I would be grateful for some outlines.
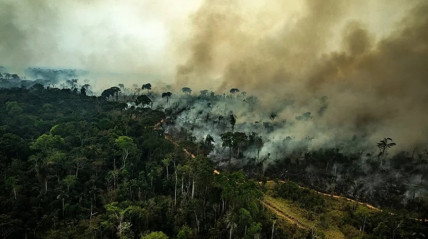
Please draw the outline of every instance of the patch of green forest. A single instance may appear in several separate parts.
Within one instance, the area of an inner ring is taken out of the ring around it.
[[[164,117],[163,112],[146,109],[125,112],[123,103],[109,102],[101,98],[85,96],[69,90],[49,89],[34,87],[28,90],[22,89],[0,90],[0,135],[0,161],[1,165],[0,200],[0,229],[3,238],[141,238],[162,238],[162,234],[174,238],[224,238],[229,236],[251,238],[258,236],[264,238],[268,236],[271,222],[258,202],[262,194],[255,181],[247,179],[242,172],[223,172],[218,175],[213,173],[214,165],[210,160],[202,156],[192,159],[163,137],[162,133],[152,127]]]

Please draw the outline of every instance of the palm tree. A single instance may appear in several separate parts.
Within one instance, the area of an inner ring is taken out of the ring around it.
[[[383,160],[386,156],[387,150],[388,149],[396,145],[396,143],[394,143],[392,139],[388,137],[389,138],[384,138],[384,139],[377,143],[377,147],[379,148],[380,152],[379,151],[378,157],[380,161],[380,165],[382,166],[383,164]]]

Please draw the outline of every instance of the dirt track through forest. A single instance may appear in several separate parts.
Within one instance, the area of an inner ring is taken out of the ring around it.
[[[164,138],[173,144],[177,147],[181,147],[178,143],[171,138],[168,134],[164,134]],[[197,157],[186,149],[187,148],[182,147],[182,148],[186,155],[190,156],[191,158],[195,158]],[[164,119],[162,119],[162,120],[154,125],[153,128],[156,130],[161,126],[164,121]]]
[[[337,199],[341,199],[344,200],[361,205],[378,212],[383,212],[383,210],[372,205],[368,203],[357,201],[353,199],[343,196],[325,193],[324,192],[316,191],[316,190],[301,186],[302,185],[298,185],[299,188],[304,189],[311,190],[316,193],[321,195]],[[428,219],[414,218],[410,218],[410,219],[421,222],[428,222]],[[272,180],[268,180],[267,183],[274,183],[274,181]],[[284,180],[280,180],[277,182],[281,183],[285,183],[285,181]],[[395,215],[394,213],[388,212],[391,215]],[[260,184],[263,182],[259,182]]]

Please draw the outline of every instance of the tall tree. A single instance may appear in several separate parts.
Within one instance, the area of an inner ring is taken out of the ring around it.
[[[231,125],[232,129],[232,133],[233,132],[235,127],[236,121],[236,117],[233,113],[232,115],[231,113],[229,121]]]
[[[162,98],[167,98],[167,104],[169,102],[169,98],[173,95],[172,94],[171,92],[164,92],[163,94],[162,92],[162,96],[161,94]]]
[[[377,145],[380,151],[378,155],[378,157],[380,161],[380,165],[382,166],[387,153],[387,150],[392,147],[396,145],[396,143],[394,143],[392,139],[388,137],[383,139],[379,142],[378,141]]]
[[[115,141],[116,145],[122,150],[122,168],[125,168],[126,166],[126,161],[130,153],[131,153],[137,150],[137,146],[136,145],[133,141],[133,139],[127,136],[119,136]]]
[[[233,134],[233,139],[235,148],[236,146],[237,152],[237,157],[240,158],[240,155],[245,146],[249,145],[248,144],[248,138],[246,134],[242,132],[236,132],[234,133]]]
[[[232,150],[234,146],[234,141],[233,132],[227,132],[220,135],[223,142],[222,141],[222,146],[224,147],[228,147],[229,149],[229,165],[230,165],[232,157]]]
[[[112,96],[115,96],[116,97],[116,101],[118,101],[118,95],[120,91],[120,88],[116,87],[113,87],[109,88],[103,91],[101,95],[102,97],[107,99],[108,98]]]
[[[145,83],[147,84],[143,84],[141,89],[143,90],[147,90],[147,93],[149,93],[152,88],[152,85],[149,83]]]
[[[191,94],[192,91],[191,88],[187,87],[183,87],[182,90],[183,93],[187,94]]]
[[[48,187],[48,165],[52,162],[56,161],[57,157],[58,156],[63,155],[58,150],[62,147],[64,143],[64,139],[57,135],[53,136],[49,134],[44,134],[39,137],[36,140],[31,146],[31,149],[38,152],[29,159],[34,163],[34,168],[39,179],[44,185],[44,193],[47,193]]]
[[[80,90],[81,95],[86,96],[86,89],[83,85]]]
[[[151,108],[152,104],[152,101],[148,96],[144,95],[140,95],[140,97],[139,95],[135,101],[135,103],[137,106],[141,104],[141,105],[146,106],[146,105],[150,105]]]

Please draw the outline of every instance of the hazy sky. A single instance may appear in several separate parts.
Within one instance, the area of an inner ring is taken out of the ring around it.
[[[128,1],[106,0],[99,1],[83,0],[76,1],[30,0],[17,1],[13,0],[0,0],[0,31],[2,36],[0,40],[0,64],[15,68],[31,66],[75,68],[80,68],[100,72],[136,73],[156,75],[163,78],[170,78],[174,73],[174,64],[178,61],[175,57],[177,48],[176,42],[181,41],[189,35],[189,15],[192,11],[196,11],[199,3],[195,1],[182,1],[174,6],[163,0],[151,1]]]
[[[195,93],[199,89],[227,90],[235,86],[259,96],[265,105],[282,114],[283,105],[281,100],[294,99],[295,106],[315,110],[314,100],[326,96],[329,105],[325,117],[319,120],[320,125],[326,129],[337,130],[365,127],[366,131],[379,131],[374,137],[387,136],[401,138],[413,143],[427,142],[428,128],[428,6],[426,1],[409,0],[363,0],[357,1],[317,0],[211,0],[153,1],[121,0],[61,0],[0,0],[0,64],[16,70],[29,66],[77,68],[97,73],[97,86],[102,87],[124,83],[129,86],[134,83],[154,82],[160,80],[179,87],[188,86],[193,88]]]

